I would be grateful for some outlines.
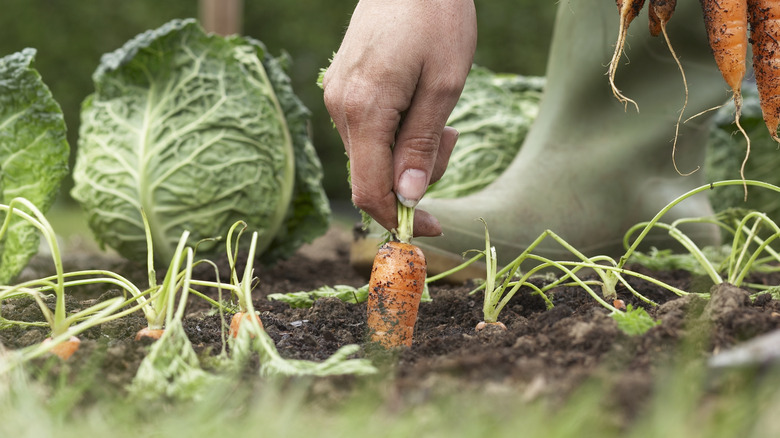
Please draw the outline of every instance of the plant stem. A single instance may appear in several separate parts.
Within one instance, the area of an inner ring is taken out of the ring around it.
[[[649,232],[661,218],[672,208],[684,200],[694,195],[704,191],[713,189],[717,187],[733,185],[743,185],[747,191],[747,186],[755,186],[772,190],[776,192],[780,193],[780,187],[765,182],[753,180],[726,180],[707,184],[691,190],[685,193],[672,201],[654,216],[648,223],[631,245],[628,244],[629,234],[627,233],[624,239],[624,245],[627,249],[626,253],[623,255],[618,263],[618,267],[623,267],[633,253]]]
[[[398,225],[397,228],[391,231],[397,240],[404,243],[410,243],[413,237],[414,213],[414,208],[405,206],[396,200],[397,206]]]

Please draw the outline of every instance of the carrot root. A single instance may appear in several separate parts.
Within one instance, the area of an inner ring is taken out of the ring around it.
[[[229,331],[229,335],[235,339],[238,335],[241,323],[242,324],[252,316],[250,313],[240,312],[236,312],[231,319]],[[264,327],[261,319],[259,315],[253,314],[262,329]]]
[[[371,340],[387,348],[402,346],[411,346],[421,297],[425,286],[426,264],[425,257],[419,248],[411,244],[391,241],[381,246],[375,258],[369,283],[369,293],[367,303],[367,322]]]
[[[153,329],[146,327],[137,332],[134,340],[139,341],[145,338],[152,340],[159,340],[164,333],[164,329]]]
[[[761,108],[764,120],[771,136],[775,141],[780,143],[780,138],[777,132],[780,121],[780,62],[780,4],[775,0],[747,0],[748,19],[750,24],[750,36],[753,52],[753,63]]]
[[[79,338],[73,336],[67,340],[52,347],[49,351],[53,354],[57,356],[64,361],[67,361],[79,348],[81,342]],[[44,345],[52,342],[52,338],[48,338],[43,341]]]
[[[505,331],[507,330],[506,325],[499,321],[493,322],[489,322],[481,321],[476,325],[475,329],[477,332],[481,331],[485,329],[489,326],[500,329]]]
[[[638,104],[633,100],[625,96],[617,87],[615,83],[615,77],[618,63],[624,52],[625,43],[629,26],[639,13],[646,0],[616,0],[618,10],[620,17],[618,37],[613,55],[610,61],[608,71],[609,81],[613,94],[620,102],[624,104],[626,111],[629,103],[633,104],[638,112],[639,111]]]

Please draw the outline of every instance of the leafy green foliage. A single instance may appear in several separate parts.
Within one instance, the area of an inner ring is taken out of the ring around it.
[[[743,101],[740,123],[751,140],[751,149],[749,158],[745,165],[745,176],[750,179],[758,180],[780,186],[780,175],[777,171],[777,145],[768,134],[763,119],[755,83],[745,82],[742,89]],[[730,102],[717,112],[714,118],[714,125],[709,137],[705,169],[709,181],[739,179],[739,171],[746,154],[746,143],[744,137],[738,132],[734,122],[734,103]],[[780,223],[780,199],[775,192],[761,190],[750,190],[746,200],[742,186],[730,186],[707,192],[716,212],[735,207],[756,210],[766,213],[773,221]]]
[[[335,298],[347,303],[351,303],[356,304],[366,302],[368,295],[368,284],[357,288],[347,285],[336,285],[332,286],[326,285],[310,291],[303,291],[284,293],[274,293],[267,296],[269,300],[287,303],[291,308],[311,308],[316,300],[326,298]],[[423,294],[421,298],[421,302],[428,302],[432,301],[427,283],[426,283]]]
[[[655,320],[641,307],[634,308],[631,304],[628,304],[624,312],[613,312],[611,315],[613,319],[617,322],[618,328],[629,335],[639,335],[643,334],[655,326],[660,324],[660,321]]]
[[[628,262],[640,264],[654,271],[683,270],[690,272],[696,275],[706,275],[707,271],[702,266],[700,262],[691,253],[685,253],[675,252],[670,249],[660,250],[654,247],[647,252],[635,251]],[[723,246],[719,247],[706,247],[701,249],[706,257],[716,265],[721,263],[726,259],[731,248],[730,246]]]
[[[197,250],[207,253],[217,248],[216,242],[202,240],[218,236],[235,221],[244,219],[252,230],[260,231],[259,250],[269,249],[268,259],[289,255],[302,243],[310,240],[327,230],[330,209],[320,184],[323,174],[307,132],[308,111],[293,93],[284,69],[289,60],[269,57],[261,42],[239,37],[226,38],[206,34],[194,20],[173,20],[160,28],[142,33],[114,52],[105,55],[94,75],[95,91],[83,103],[79,144],[72,195],[82,204],[97,240],[129,258],[143,258],[147,252],[141,211],[146,211],[158,259],[169,260],[184,229],[191,231],[191,242],[202,242]]]
[[[486,186],[504,171],[517,154],[528,131],[538,112],[538,108],[545,81],[542,77],[527,77],[511,74],[496,74],[483,67],[474,66],[469,74],[462,94],[447,123],[459,131],[458,141],[453,152],[446,172],[440,180],[429,188],[426,197],[455,198],[474,192]]]
[[[270,300],[284,302],[294,308],[308,308],[313,306],[315,300],[322,298],[336,298],[348,303],[360,303],[366,301],[368,294],[368,284],[358,288],[346,285],[338,285],[330,286],[326,285],[311,291],[303,291],[287,293],[279,293],[269,294],[267,298]]]
[[[45,213],[55,200],[62,179],[68,172],[69,147],[66,138],[66,128],[61,109],[42,80],[40,75],[32,66],[37,51],[29,48],[0,59],[0,203],[7,204],[14,198],[24,197]],[[8,284],[24,267],[38,249],[39,238],[36,228],[29,222],[12,216],[6,235],[0,242],[0,284]],[[0,224],[6,217],[6,213],[0,213]]]

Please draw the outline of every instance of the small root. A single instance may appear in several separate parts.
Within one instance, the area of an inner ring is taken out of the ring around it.
[[[627,29],[627,25],[624,20],[621,20],[618,38],[614,52],[610,62],[608,71],[609,81],[613,94],[622,104],[623,102],[626,112],[629,103],[633,104],[638,112],[639,112],[638,104],[633,100],[625,96],[617,87],[615,83],[615,77],[618,63],[620,58],[623,53],[623,49],[625,44]]]
[[[698,166],[692,171],[685,173],[681,172],[678,167],[676,161],[676,149],[682,117],[687,107],[689,96],[689,91],[685,73],[681,63],[672,45],[667,33],[666,26],[667,22],[663,21],[661,23],[661,30],[670,52],[678,67],[681,74],[685,92],[684,102],[675,125],[675,132],[673,141],[672,158],[673,165],[677,173],[682,176],[688,176],[696,172],[701,168]]]
[[[740,120],[741,116],[742,98],[739,90],[735,90],[733,99],[734,99],[736,109],[735,114],[735,124],[746,140],[746,152],[740,168],[740,176],[743,182],[744,196],[744,201],[747,201],[748,191],[745,175],[745,169],[751,150],[751,142],[749,136],[741,125]]]
[[[684,124],[692,120],[709,112],[712,111],[718,110],[725,106],[725,104],[721,104],[704,110],[686,119],[683,123]]]

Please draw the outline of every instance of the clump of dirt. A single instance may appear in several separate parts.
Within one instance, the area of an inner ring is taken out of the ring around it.
[[[658,369],[668,364],[685,346],[693,357],[702,359],[738,343],[780,327],[780,303],[767,294],[751,299],[747,291],[725,284],[712,289],[711,301],[692,295],[681,298],[650,283],[631,279],[634,288],[660,305],[654,308],[638,300],[627,290],[618,288],[619,298],[636,307],[643,307],[661,323],[640,336],[630,336],[621,331],[610,314],[580,287],[560,287],[552,292],[553,308],[548,310],[544,301],[530,289],[521,289],[500,314],[506,330],[492,327],[478,331],[474,329],[482,319],[482,292],[469,294],[475,285],[434,284],[430,288],[432,301],[421,303],[413,346],[389,353],[366,341],[365,304],[348,304],[335,299],[319,299],[311,309],[294,309],[285,304],[265,299],[268,294],[310,290],[325,285],[344,284],[361,287],[367,280],[349,267],[347,235],[332,232],[319,242],[304,248],[295,256],[272,267],[255,266],[260,280],[254,304],[260,311],[265,328],[283,357],[322,361],[346,344],[361,344],[360,355],[373,359],[390,377],[392,390],[404,400],[421,400],[456,391],[514,392],[527,401],[543,397],[562,400],[589,378],[607,373],[613,385],[607,404],[631,418],[651,392]],[[67,364],[52,358],[37,359],[32,365],[55,376],[67,369],[89,369],[93,383],[86,392],[91,397],[100,397],[95,391],[120,394],[132,379],[148,348],[148,342],[134,341],[135,332],[146,325],[140,312],[88,330],[82,336],[84,345]],[[224,350],[225,315],[213,312],[205,301],[193,296],[183,326],[195,349],[204,359]],[[0,342],[7,348],[20,348],[40,342],[49,334],[45,328],[12,326],[0,331]],[[2,317],[22,321],[43,321],[35,300],[23,298],[2,301]],[[71,310],[118,294],[107,287],[83,291],[68,298]],[[679,270],[649,274],[683,289],[699,279]],[[145,268],[114,259],[109,268],[145,280]],[[210,266],[195,273],[203,279],[228,278],[223,259],[218,275]],[[78,258],[78,263],[95,263],[95,259]],[[74,266],[72,259],[66,269],[82,269],[88,266]]]

